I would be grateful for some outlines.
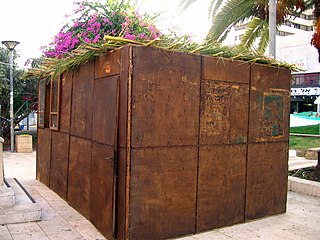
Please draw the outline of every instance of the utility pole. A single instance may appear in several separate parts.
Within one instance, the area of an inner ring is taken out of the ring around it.
[[[276,4],[277,0],[269,0],[269,55],[271,55],[275,60],[276,56]]]

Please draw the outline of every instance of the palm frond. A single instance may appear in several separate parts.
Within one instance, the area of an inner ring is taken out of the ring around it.
[[[207,36],[207,38],[212,38],[216,40],[220,41],[220,37],[225,31],[229,29],[236,24],[244,21],[252,16],[252,11],[251,11],[254,6],[255,0],[229,0],[222,8],[217,15],[216,14],[212,21],[212,25]]]
[[[180,0],[179,5],[179,7],[183,9],[184,10],[185,10],[191,6],[191,5],[197,1],[198,0]]]
[[[267,24],[266,23],[261,32],[260,40],[259,42],[258,49],[257,49],[259,53],[265,53],[267,47],[269,42],[269,29]]]
[[[248,24],[243,36],[242,37],[241,41],[241,45],[248,49],[252,49],[252,47],[254,43],[258,38],[261,34],[261,32],[263,29],[267,24],[267,22],[258,18],[253,18]]]
[[[29,69],[25,76],[26,77],[36,77],[40,79],[45,79],[50,80],[54,79],[62,73],[77,67],[90,61],[93,60],[99,56],[104,54],[108,54],[112,50],[120,48],[128,44],[137,45],[141,45],[147,47],[152,46],[171,51],[192,53],[232,59],[237,60],[241,60],[266,64],[273,66],[291,69],[292,71],[299,70],[295,65],[291,65],[284,62],[280,62],[262,55],[260,54],[255,54],[239,47],[234,47],[224,46],[214,41],[207,41],[202,44],[186,41],[185,37],[178,38],[174,38],[171,36],[165,36],[161,39],[154,40],[146,42],[133,41],[119,37],[104,36],[104,42],[93,44],[82,45],[63,58],[49,58],[45,59],[42,65],[37,68]]]
[[[224,0],[211,0],[209,4],[208,11],[208,17],[209,19],[213,19],[213,18],[217,13],[222,4],[223,4]]]

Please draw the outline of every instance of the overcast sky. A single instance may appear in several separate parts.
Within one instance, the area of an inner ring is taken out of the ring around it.
[[[29,58],[39,57],[41,54],[40,47],[48,45],[52,40],[54,36],[59,31],[66,19],[64,15],[70,15],[73,11],[73,0],[0,0],[0,42],[4,40],[15,40],[21,43],[15,48],[21,56],[16,64],[23,67],[25,61]],[[149,12],[160,12],[163,19],[160,24],[166,28],[175,26],[180,29],[184,33],[192,33],[197,39],[204,37],[209,27],[209,23],[207,19],[207,14],[208,0],[202,0],[182,15],[177,9],[179,0],[144,0],[138,1],[140,8]]]

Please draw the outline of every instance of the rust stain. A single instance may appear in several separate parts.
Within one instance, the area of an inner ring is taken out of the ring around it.
[[[111,66],[109,62],[105,65],[105,73],[107,73],[107,74],[111,72]]]

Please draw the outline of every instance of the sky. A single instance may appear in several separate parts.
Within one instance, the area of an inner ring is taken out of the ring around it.
[[[0,0],[0,41],[9,40],[19,41],[21,43],[15,48],[20,56],[16,63],[19,67],[23,67],[27,59],[32,58],[36,58],[41,56],[41,47],[46,46],[52,41],[54,36],[58,33],[66,20],[66,15],[72,14],[74,7],[73,0]],[[202,0],[195,4],[190,9],[183,13],[178,10],[178,6],[179,0],[137,0],[140,11],[145,11],[151,13],[161,13],[160,18],[159,27],[163,29],[171,28],[176,30],[179,29],[181,33],[187,33],[193,35],[195,39],[202,39],[206,34],[209,28],[210,24],[207,18],[207,14],[208,0]]]

